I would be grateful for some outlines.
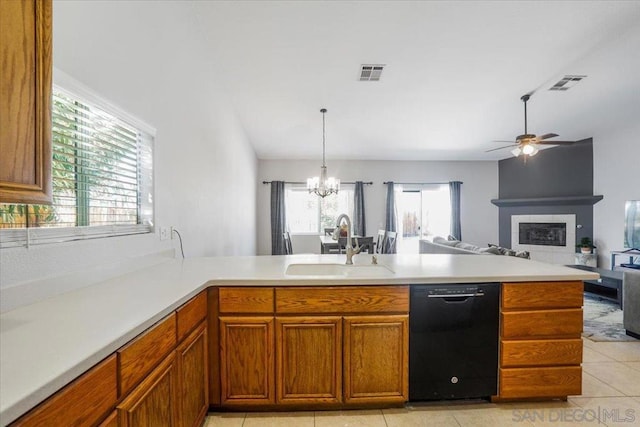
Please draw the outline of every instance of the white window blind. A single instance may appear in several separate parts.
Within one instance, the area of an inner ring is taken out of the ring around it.
[[[153,136],[109,112],[62,89],[54,86],[52,113],[52,171],[53,205],[0,205],[0,247],[6,247],[150,232],[153,221],[153,187],[152,152]]]

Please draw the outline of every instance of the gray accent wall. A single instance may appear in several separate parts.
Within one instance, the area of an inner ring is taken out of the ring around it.
[[[589,138],[573,145],[555,147],[543,150],[525,163],[523,158],[511,158],[499,161],[498,169],[499,181],[499,199],[531,199],[531,206],[504,206],[499,208],[499,245],[506,247],[511,247],[511,215],[543,214],[576,214],[576,237],[577,241],[586,236],[593,238],[593,205],[589,203],[581,204],[561,204],[545,205],[540,199],[555,197],[589,196],[593,195],[593,140]]]
[[[521,157],[514,157],[499,161],[499,199],[506,199],[593,195],[593,144],[591,139],[586,139],[573,145],[561,146],[546,149],[541,151],[525,163]]]

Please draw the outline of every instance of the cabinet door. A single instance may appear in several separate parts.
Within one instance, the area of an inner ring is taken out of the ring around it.
[[[239,317],[220,317],[220,365],[221,401],[223,405],[245,404],[254,405],[271,404],[275,403],[274,360],[274,317]]]
[[[342,401],[342,373],[341,316],[325,316],[323,317],[276,317],[276,344],[277,366],[276,370],[277,386],[277,403],[338,403]]]
[[[346,403],[403,402],[408,399],[408,315],[384,315],[380,316],[349,316],[344,318],[344,394]]]
[[[52,59],[51,55],[52,37],[52,0],[22,0],[20,1],[0,1],[0,60],[2,67],[0,78],[0,152],[0,202],[17,203],[51,203],[51,93]]]
[[[178,383],[175,360],[175,352],[173,352],[142,381],[117,407],[119,422],[119,427],[141,427],[145,426],[164,427],[178,427],[177,387]]]
[[[207,364],[208,356],[206,322],[202,322],[177,348],[176,353],[179,383],[178,408],[181,427],[195,427],[201,425],[208,409],[208,368]]]

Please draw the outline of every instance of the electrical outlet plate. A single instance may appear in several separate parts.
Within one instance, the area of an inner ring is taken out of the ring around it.
[[[160,240],[166,240],[170,237],[170,233],[171,233],[170,227],[160,227],[159,232],[160,230]]]

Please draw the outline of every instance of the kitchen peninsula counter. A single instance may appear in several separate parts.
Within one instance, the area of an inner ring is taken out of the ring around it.
[[[321,276],[285,275],[289,264],[344,263],[345,255],[293,255],[289,256],[222,257],[171,260],[6,312],[0,316],[0,425],[8,424],[108,356],[204,289],[213,286],[273,286],[396,285],[442,283],[564,281],[594,280],[599,276],[595,273],[506,256],[441,255],[378,255],[378,262],[393,271],[390,277],[348,276]],[[355,265],[371,263],[371,255],[362,254],[354,257]]]

